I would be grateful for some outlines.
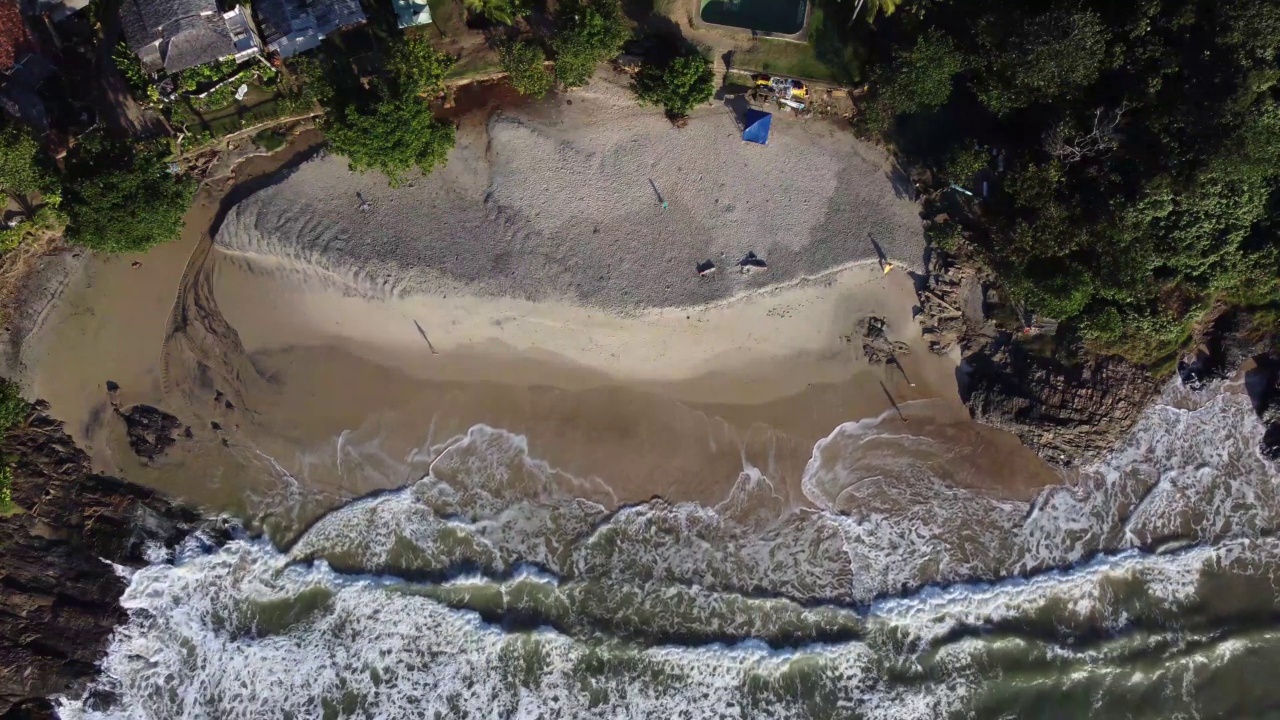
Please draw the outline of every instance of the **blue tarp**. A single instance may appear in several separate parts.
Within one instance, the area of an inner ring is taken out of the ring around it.
[[[771,124],[772,114],[754,108],[747,111],[742,137],[744,141],[753,142],[763,145],[767,144]]]

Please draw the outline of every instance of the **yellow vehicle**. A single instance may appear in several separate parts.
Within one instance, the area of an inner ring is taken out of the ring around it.
[[[772,79],[768,74],[757,74],[752,77],[756,87],[771,87]]]

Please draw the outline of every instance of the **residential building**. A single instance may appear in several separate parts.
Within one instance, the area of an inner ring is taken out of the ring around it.
[[[147,71],[173,73],[196,66],[229,58],[244,59],[259,52],[261,45],[248,14],[239,6],[226,13],[218,12],[215,0],[123,0],[120,12],[126,39],[131,50],[136,53]]]
[[[400,28],[404,28],[428,24],[432,22],[429,6],[425,0],[391,0],[397,17],[397,23]]]
[[[35,35],[30,30],[16,0],[0,0],[0,110],[40,132],[47,130],[48,122],[44,103],[38,92],[40,85],[54,70],[53,65],[40,52],[40,47]]]
[[[366,17],[357,0],[257,0],[254,7],[267,49],[277,53],[284,58],[313,49],[330,33],[365,22]]]

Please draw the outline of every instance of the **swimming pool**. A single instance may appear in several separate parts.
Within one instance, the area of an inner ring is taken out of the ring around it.
[[[700,16],[704,22],[742,28],[753,31],[784,35],[799,33],[804,26],[808,0],[702,0]]]

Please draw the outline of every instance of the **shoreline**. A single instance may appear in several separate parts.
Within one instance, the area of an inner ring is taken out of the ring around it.
[[[307,132],[273,155],[251,157],[200,186],[181,239],[140,256],[93,257],[24,354],[33,359],[26,380],[33,393],[46,398],[93,459],[94,467],[212,508],[254,517],[269,510],[281,472],[329,506],[353,495],[404,484],[403,468],[353,473],[341,463],[342,447],[359,436],[391,463],[482,423],[528,437],[531,454],[573,475],[603,479],[622,503],[653,498],[714,504],[725,499],[745,465],[766,468],[789,504],[807,504],[799,481],[816,443],[844,422],[876,417],[906,404],[919,432],[974,432],[978,446],[1011,438],[973,425],[956,393],[957,358],[930,354],[914,316],[914,278],[899,268],[885,274],[865,256],[785,277],[772,267],[732,292],[683,307],[594,306],[588,301],[503,294],[499,288],[446,283],[424,292],[388,292],[370,300],[344,272],[224,241],[230,218],[318,164],[309,154],[320,138]],[[148,403],[177,414],[194,434],[153,467],[130,455],[110,408]],[[858,322],[871,314],[887,320],[889,336],[911,347],[900,368],[873,366],[862,355]],[[1022,497],[1057,477],[1046,471],[1008,479],[974,478],[985,491]],[[121,388],[108,397],[107,380]]]

